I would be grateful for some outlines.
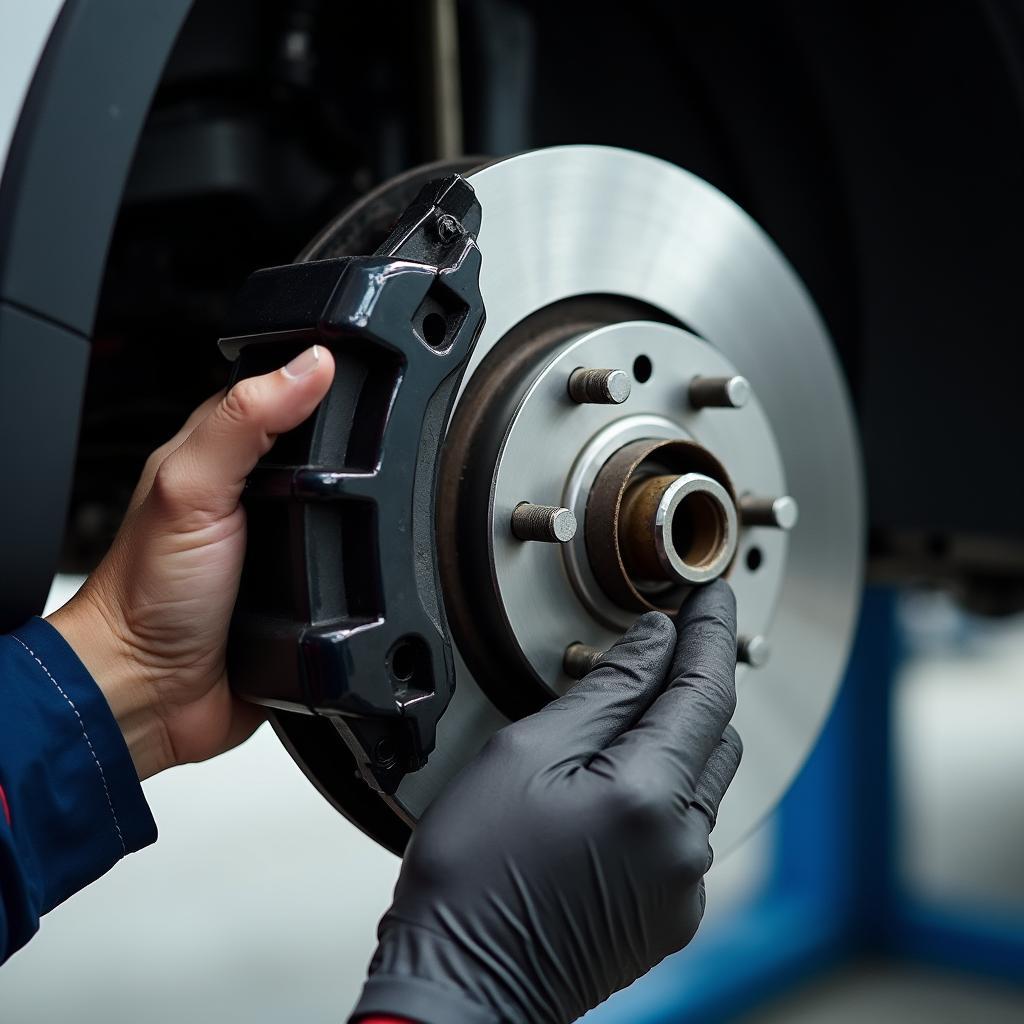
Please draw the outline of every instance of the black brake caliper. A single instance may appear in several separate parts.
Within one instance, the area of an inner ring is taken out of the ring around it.
[[[249,531],[245,567],[229,645],[229,671],[235,692],[278,711],[321,716],[333,723],[367,782],[382,793],[392,794],[405,774],[422,766],[435,744],[435,727],[455,690],[453,653],[438,584],[434,519],[435,484],[442,440],[460,381],[485,319],[479,284],[480,253],[475,241],[482,214],[471,185],[457,174],[426,184],[375,255],[288,265],[254,272],[239,294],[220,348],[237,363],[233,381],[272,370],[312,343],[328,347],[338,368],[328,396],[308,423],[279,439],[248,480],[244,497]]]

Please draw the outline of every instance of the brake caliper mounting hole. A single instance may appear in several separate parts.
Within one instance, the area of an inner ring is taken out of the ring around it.
[[[433,686],[429,648],[421,638],[411,635],[400,638],[391,648],[386,657],[386,664],[396,698],[400,701],[412,699],[418,695],[432,692]]]
[[[422,331],[424,339],[430,347],[437,348],[442,346],[446,338],[447,332],[447,324],[444,316],[435,312],[430,312],[425,315],[422,322]]]
[[[750,572],[756,572],[761,566],[763,562],[763,553],[760,547],[754,546],[749,549],[746,554],[745,561],[747,568]]]

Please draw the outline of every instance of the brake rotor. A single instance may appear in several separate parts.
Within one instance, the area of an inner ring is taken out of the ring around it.
[[[743,211],[711,186],[674,166],[636,153],[599,147],[562,147],[510,157],[467,174],[482,210],[480,287],[487,320],[470,358],[448,425],[437,484],[436,537],[441,588],[452,633],[457,686],[438,727],[436,747],[424,766],[405,775],[392,794],[357,790],[348,764],[306,720],[283,714],[275,726],[310,775],[346,814],[391,847],[495,730],[571,686],[569,648],[601,652],[646,607],[673,609],[693,584],[723,573],[734,587],[747,662],[737,667],[738,705],[735,723],[745,742],[744,760],[716,827],[716,847],[727,850],[773,808],[808,755],[833,700],[846,660],[862,584],[863,496],[853,418],[827,332],[800,280],[773,243]],[[317,260],[371,250],[434,167],[411,173],[372,194],[326,229],[300,258]],[[579,527],[564,543],[526,543],[508,527],[514,512],[526,502],[572,512]],[[619,369],[632,383],[625,401],[574,401],[566,386],[575,369]],[[693,380],[744,383],[743,401],[698,402]],[[774,528],[783,507],[800,513],[792,530]]]

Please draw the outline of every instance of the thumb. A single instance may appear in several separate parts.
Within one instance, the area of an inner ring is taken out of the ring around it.
[[[315,345],[299,354],[287,365],[271,373],[238,381],[223,397],[206,418],[194,428],[185,441],[165,459],[156,476],[153,489],[175,513],[202,512],[217,520],[232,513],[237,505],[247,476],[281,433],[291,430],[307,419],[327,393],[334,375],[334,361],[328,349]]]

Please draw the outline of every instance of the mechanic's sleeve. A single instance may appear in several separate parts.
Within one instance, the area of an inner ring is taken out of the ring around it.
[[[156,829],[123,736],[98,686],[60,634],[42,619],[34,618],[12,634],[0,635],[0,963],[26,943],[38,929],[40,916],[107,871],[124,856],[156,841]]]

